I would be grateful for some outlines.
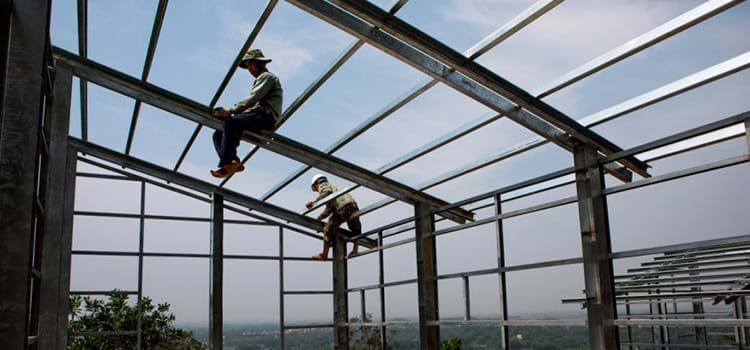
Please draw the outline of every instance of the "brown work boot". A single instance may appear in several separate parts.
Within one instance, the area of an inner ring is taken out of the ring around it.
[[[243,164],[240,162],[236,160],[234,160],[227,166],[229,166],[231,171],[232,171],[232,174],[244,171],[245,168]]]
[[[217,178],[225,178],[231,176],[237,172],[241,172],[246,168],[241,163],[235,160],[231,163],[223,166],[216,170],[210,170],[211,175]]]

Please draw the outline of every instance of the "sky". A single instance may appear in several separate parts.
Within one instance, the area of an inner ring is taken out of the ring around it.
[[[568,0],[478,59],[479,63],[529,91],[703,3],[698,0]],[[613,250],[625,250],[748,234],[747,209],[749,165],[743,165],[611,196],[608,200]],[[543,99],[577,120],[749,51],[750,3],[741,3],[717,16]],[[169,3],[148,82],[207,105],[267,2],[257,0],[173,0]],[[427,77],[422,73],[366,44],[277,131],[321,151]],[[488,108],[440,83],[334,154],[338,157],[372,170],[488,112]],[[595,127],[596,131],[625,149],[749,110],[750,72],[741,72]],[[253,45],[274,60],[268,67],[283,81],[285,109],[355,38],[281,0]],[[90,59],[140,78],[158,1],[134,0],[112,1],[90,0],[88,50]],[[396,15],[457,50],[462,52],[534,3],[528,0],[412,0]],[[577,206],[568,205],[504,221],[507,265],[581,256]],[[414,188],[433,177],[533,138],[534,134],[504,117],[387,175]],[[170,302],[179,323],[206,323],[208,316],[208,259],[145,258],[144,293],[159,302]],[[274,321],[278,319],[278,266],[277,262],[225,261],[225,323]],[[546,145],[426,191],[448,201],[455,201],[573,165],[571,154],[553,145]],[[508,273],[509,312],[514,315],[543,312],[578,312],[579,305],[562,305],[559,299],[580,297],[584,281],[580,264]],[[132,155],[172,169],[196,124],[151,106],[142,106]],[[122,152],[125,148],[134,100],[89,83],[88,91],[89,141]],[[438,238],[438,271],[442,274],[495,267],[494,227],[490,224]],[[137,260],[131,257],[73,257],[72,290],[134,289],[137,285]],[[74,229],[74,249],[134,251],[138,248],[138,220],[77,217]],[[145,249],[150,252],[208,253],[209,224],[146,220]],[[75,209],[134,213],[138,212],[138,183],[78,178]],[[230,180],[226,187],[257,198],[302,164],[261,149],[248,164],[246,171]],[[226,225],[225,254],[278,254],[278,236],[275,228]],[[738,139],[651,164],[655,175],[748,152],[745,140]],[[209,216],[208,204],[147,185],[146,210],[149,214]],[[331,289],[330,263],[286,262],[284,283],[287,289]],[[75,0],[54,0],[53,5],[52,44],[78,53]],[[331,296],[286,296],[287,323],[331,319]],[[216,184],[207,171],[217,163],[209,129],[203,128],[179,171]],[[386,282],[416,277],[413,243],[385,251]],[[497,315],[497,276],[484,276],[470,280],[474,315]],[[312,169],[270,199],[272,203],[301,213],[305,202],[315,197],[308,187]],[[390,317],[417,317],[416,286],[388,288],[386,310]],[[372,254],[349,261],[350,287],[377,284],[377,256]],[[413,214],[411,206],[398,202],[362,217],[365,231]],[[462,315],[461,280],[440,281],[441,316]],[[246,95],[253,81],[246,71],[237,71],[217,104],[227,107]],[[285,253],[290,256],[308,256],[320,249],[317,241],[289,232],[285,234]],[[506,211],[576,194],[573,185],[506,204]],[[77,80],[71,106],[71,136],[80,137],[80,106]],[[364,187],[352,193],[362,208],[386,197]],[[651,257],[615,261],[615,271],[621,273]],[[367,293],[368,312],[380,310],[377,292]],[[358,294],[350,295],[350,311],[359,310]],[[102,171],[80,162],[80,171]],[[251,147],[243,142],[238,153],[245,154]],[[331,176],[332,181],[347,186],[350,182]]]

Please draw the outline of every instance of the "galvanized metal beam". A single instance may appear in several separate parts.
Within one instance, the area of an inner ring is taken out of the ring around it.
[[[428,194],[416,190],[386,177],[374,173],[364,168],[332,156],[277,134],[262,133],[258,134],[245,133],[244,138],[250,142],[277,153],[307,164],[315,164],[317,168],[362,185],[379,192],[412,204],[417,203],[425,203],[434,207],[439,207],[448,203]],[[473,219],[473,213],[460,208],[456,208],[450,211],[440,214],[454,221],[460,223]]]
[[[168,0],[159,0],[159,1],[149,42],[147,52],[141,77],[141,81],[147,81],[149,75],[156,49],[168,3]],[[141,101],[136,100],[132,116],[125,148],[125,154],[130,154],[131,149],[138,120],[141,107]]]
[[[619,349],[618,329],[613,322],[616,318],[616,312],[614,278],[612,263],[609,257],[611,249],[607,203],[604,193],[605,184],[603,168],[598,164],[598,151],[588,144],[582,144],[575,147],[574,156],[580,225],[581,229],[582,251],[585,282],[586,305],[589,334],[589,343],[592,349],[604,350]]]
[[[270,16],[278,1],[279,0],[269,0],[248,37],[240,50],[236,56],[228,71],[209,104],[209,110],[215,106],[238,67],[239,62],[255,40],[260,31],[263,27]],[[172,170],[177,171],[187,155],[194,142],[203,126],[202,124],[199,124],[194,131]]]
[[[420,343],[420,349],[427,350],[432,350],[440,348],[440,337],[439,326],[431,323],[439,321],[437,271],[437,263],[436,240],[432,234],[435,230],[434,223],[434,218],[431,212],[431,208],[419,202],[415,207],[415,230],[417,269],[417,283]]]
[[[211,251],[210,266],[209,325],[209,349],[214,350],[221,350],[223,346],[223,244],[224,208],[223,203],[224,199],[221,193],[213,193],[211,209]]]
[[[40,132],[44,64],[45,60],[50,2],[46,0],[13,1],[8,46],[1,49],[7,50],[7,60],[3,99],[0,104],[0,121],[0,185],[0,235],[0,349],[25,349],[28,341],[31,264],[31,246],[33,230],[38,137]]]
[[[567,149],[572,149],[571,141],[565,133],[511,102],[495,92],[457,72],[453,68],[446,65],[385,33],[380,29],[369,24],[328,3],[308,0],[288,0],[290,3],[343,30],[350,34],[365,40],[370,44],[407,63],[487,106],[505,115],[535,132]]]
[[[72,73],[70,69],[63,67],[58,67],[55,73],[51,112],[48,117],[46,126],[49,136],[49,150],[48,154],[46,178],[41,180],[46,182],[46,197],[44,201],[46,208],[43,227],[44,231],[42,266],[43,275],[40,291],[40,303],[39,330],[37,344],[40,349],[52,349],[65,348],[68,344],[57,344],[57,328],[59,324],[59,297],[61,284],[67,284],[68,280],[61,280],[61,274],[62,270],[61,257],[67,247],[63,245],[64,241],[65,198],[67,182],[65,174],[68,168],[68,149],[67,144],[68,138],[72,80]]]
[[[219,193],[227,200],[238,204],[267,214],[316,231],[321,231],[323,224],[315,219],[303,216],[291,211],[266,203],[227,189],[220,188],[210,183],[187,176],[136,158],[129,156],[89,143],[71,137],[69,143],[81,152],[130,169],[173,183],[205,193]]]
[[[641,35],[589,61],[534,90],[532,94],[540,98],[547,96],[629,57],[663,41],[728,9],[744,1],[742,0],[709,0],[691,10]]]
[[[437,207],[448,203],[356,165],[324,153],[310,147],[276,134],[257,134],[245,133],[243,139],[267,149],[306,164],[313,164],[320,169],[354,182],[362,184],[369,188],[409,203],[424,202]],[[56,55],[60,63],[73,67],[73,73],[94,83],[161,108],[190,120],[215,129],[222,128],[222,122],[209,116],[208,108],[200,104],[147,83],[138,80],[89,60],[82,59],[58,48]],[[460,208],[443,214],[458,223],[473,218],[473,214]]]
[[[77,157],[79,161],[89,164],[114,173],[129,177],[131,181],[141,181],[185,196],[194,199],[210,204],[210,199],[171,185],[125,171],[120,168],[107,165],[99,161],[95,161],[91,158]],[[299,227],[272,220],[264,216],[255,214],[246,209],[241,208],[231,205],[225,203],[224,207],[236,213],[257,219],[268,225],[278,226],[314,239],[320,240],[324,239],[320,235],[316,235]]]
[[[539,0],[524,11],[464,52],[471,59],[476,59],[519,31],[532,22],[543,15],[562,2],[561,0]],[[408,92],[393,101],[364,121],[326,149],[326,153],[332,154],[389,116],[408,103],[412,101],[437,84],[438,80],[433,78],[429,78],[412,87]],[[309,169],[309,166],[302,166],[264,194],[261,198],[266,200],[287,186]],[[364,43],[364,39],[359,38],[358,42]]]
[[[332,0],[333,3],[383,30],[370,43],[428,74],[441,76],[447,69],[455,71],[487,88],[493,93],[502,96],[529,113],[526,119],[519,119],[509,113],[508,116],[533,131],[555,142],[560,136],[542,132],[528,122],[542,120],[578,140],[596,147],[601,153],[608,154],[620,151],[619,147],[591,130],[586,128],[561,112],[486,68],[402,20],[383,11],[369,2],[361,0]],[[341,18],[348,15],[342,12],[336,15],[336,19],[323,15],[321,10],[331,12],[336,9],[326,9],[324,5],[308,0],[289,0],[295,3],[305,3],[307,7],[319,10],[313,14],[351,33],[362,24],[353,22],[344,24]],[[640,176],[648,177],[647,165],[635,159],[624,159],[621,163]],[[416,50],[426,53],[433,62],[430,68],[406,57],[421,53]],[[458,90],[499,112],[511,112],[489,102],[477,99],[477,91]],[[408,45],[401,46],[397,44],[383,45],[386,41],[386,33]],[[444,67],[434,71],[435,65]],[[409,48],[415,52],[406,54]]]
[[[384,175],[432,151],[495,121],[502,117],[500,114],[491,113],[482,116],[463,125],[458,128],[443,135],[426,144],[415,149],[375,170],[374,172],[380,175]],[[329,201],[354,190],[360,187],[360,185],[352,185],[334,193],[317,202],[314,206],[302,214],[307,214],[324,205]],[[304,167],[305,171],[310,167]]]
[[[702,86],[750,67],[750,52],[748,52],[693,74],[677,81],[668,84],[578,120],[585,126],[592,127],[612,120],[667,99]],[[437,176],[418,185],[419,190],[424,191],[467,174],[512,157],[530,151],[550,142],[543,138],[533,138],[512,146],[496,155],[481,159],[461,166]],[[394,202],[390,199],[384,199],[361,209],[357,215],[363,215],[381,208]]]
[[[556,128],[525,110],[519,108],[513,103],[489,89],[456,72],[453,68],[446,65],[385,33],[380,29],[362,21],[338,8],[327,3],[307,0],[288,0],[294,5],[339,28],[353,35],[365,40],[370,44],[407,63],[454,88],[472,98],[505,115],[535,132],[567,149],[572,149],[571,143],[568,136]],[[389,14],[390,18],[396,18]]]

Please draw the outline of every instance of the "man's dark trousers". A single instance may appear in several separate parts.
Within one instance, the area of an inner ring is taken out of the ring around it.
[[[261,110],[253,111],[242,113],[226,118],[224,121],[223,131],[217,129],[213,135],[213,140],[217,153],[220,158],[219,167],[229,164],[234,160],[239,161],[236,152],[242,133],[245,131],[257,132],[263,130],[272,130],[275,124],[274,118],[267,113]]]

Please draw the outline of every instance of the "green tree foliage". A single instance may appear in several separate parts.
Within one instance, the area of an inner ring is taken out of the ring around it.
[[[108,300],[99,300],[91,297],[71,296],[70,301],[70,315],[69,330],[74,335],[69,337],[68,344],[68,350],[91,350],[95,349],[128,350],[136,348],[136,335],[97,336],[73,336],[77,334],[92,332],[135,331],[137,326],[138,305],[128,305],[128,295],[116,290],[108,295]],[[149,297],[143,297],[141,303],[143,315],[142,322],[143,337],[142,342],[143,349],[154,350],[170,349],[185,350],[200,350],[207,349],[206,345],[193,338],[192,332],[175,328],[173,324],[175,317],[169,310],[170,305],[166,303],[155,305]]]
[[[375,350],[380,349],[381,339],[381,331],[379,327],[367,326],[360,325],[359,327],[350,327],[350,348],[356,350]],[[355,317],[350,320],[351,323],[368,323],[372,322],[372,313],[367,313],[364,320],[360,322],[360,319]],[[389,350],[394,348],[387,342],[384,348]]]
[[[442,341],[441,342],[440,346],[441,350],[463,350],[462,342],[461,339],[455,337],[450,339]]]

